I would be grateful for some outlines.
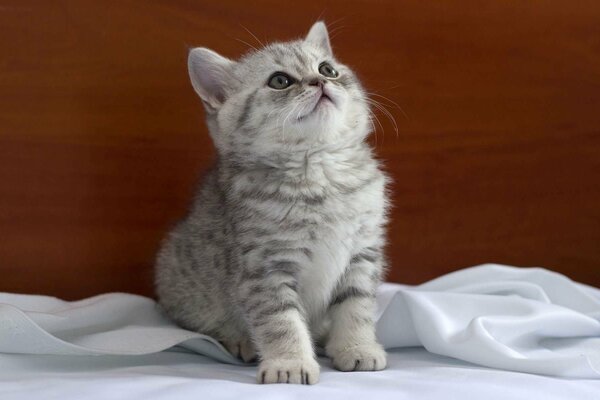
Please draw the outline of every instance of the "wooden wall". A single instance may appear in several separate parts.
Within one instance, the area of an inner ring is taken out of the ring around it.
[[[187,81],[186,62],[187,48],[203,44],[233,58],[241,55],[254,40],[244,27],[266,41],[302,36],[319,16],[329,22],[338,58],[353,66],[369,89],[400,104],[407,116],[392,106],[399,130],[397,136],[389,122],[382,118],[384,132],[377,132],[377,150],[395,180],[393,221],[390,227],[391,280],[415,284],[456,269],[485,262],[547,267],[600,287],[600,1],[541,1],[465,0],[460,2],[409,0],[351,1],[308,0],[287,5],[280,1],[134,1],[0,0],[0,291],[44,293],[71,299],[108,291],[127,291],[151,295],[153,256],[165,231],[184,212],[199,173],[208,166],[213,156],[199,101]]]

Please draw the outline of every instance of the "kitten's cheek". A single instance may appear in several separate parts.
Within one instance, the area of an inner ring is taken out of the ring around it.
[[[336,94],[335,98],[334,98],[336,107],[339,111],[343,111],[347,108],[348,102],[348,96],[342,93],[338,93],[340,94]]]

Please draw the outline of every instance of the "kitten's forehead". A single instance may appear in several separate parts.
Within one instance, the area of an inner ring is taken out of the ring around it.
[[[285,72],[300,77],[309,71],[313,71],[320,62],[328,58],[324,53],[317,48],[300,40],[296,41],[283,43],[273,43],[257,51],[251,53],[242,58],[238,64],[243,75],[264,79],[264,75],[278,71]]]

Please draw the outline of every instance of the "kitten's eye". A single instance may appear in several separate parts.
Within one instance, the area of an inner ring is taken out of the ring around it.
[[[324,76],[330,78],[337,78],[339,75],[338,71],[333,68],[330,64],[326,62],[322,62],[319,66],[319,72]]]
[[[280,90],[285,89],[292,85],[295,81],[285,73],[277,72],[270,77],[268,82],[268,86],[274,89]]]

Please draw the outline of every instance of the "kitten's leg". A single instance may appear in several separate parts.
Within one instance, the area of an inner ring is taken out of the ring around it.
[[[374,314],[376,306],[375,293],[382,272],[380,251],[374,248],[366,248],[353,257],[343,278],[337,287],[331,302],[329,311],[332,321],[326,347],[326,352],[333,362],[334,367],[342,371],[364,370],[369,371],[385,369],[386,363],[386,354],[382,346],[377,342],[375,334]]]
[[[296,290],[296,274],[300,266],[296,261],[280,260],[265,261],[266,268],[255,269],[246,278],[241,289],[245,316],[261,360],[257,378],[260,383],[284,383],[313,384],[317,382],[319,377],[319,366],[315,359],[311,338],[304,318],[302,306]]]
[[[222,342],[225,347],[231,354],[247,363],[252,362],[256,360],[256,353],[254,345],[249,337],[240,337],[242,338],[227,339]]]

